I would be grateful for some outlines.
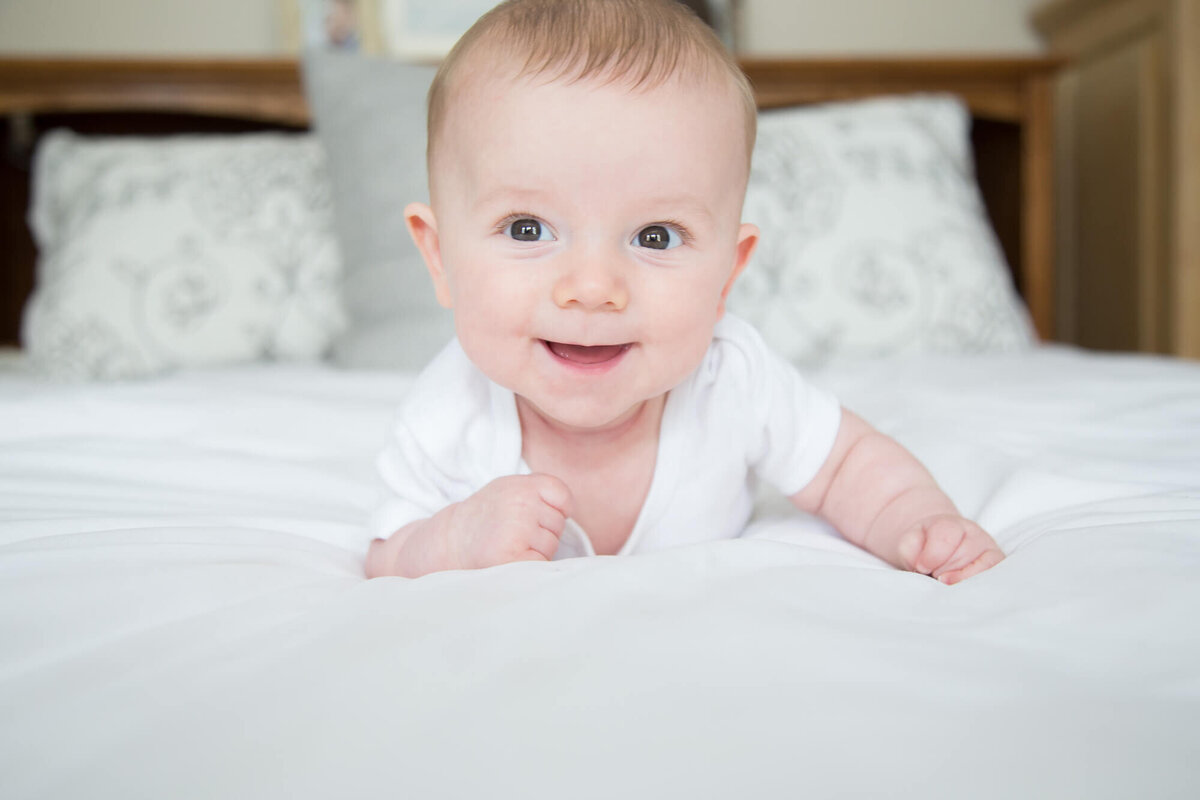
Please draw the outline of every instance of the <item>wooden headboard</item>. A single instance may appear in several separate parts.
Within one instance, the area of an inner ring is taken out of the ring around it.
[[[21,309],[33,285],[35,249],[25,222],[29,193],[30,156],[40,134],[56,126],[83,132],[152,134],[306,128],[309,118],[295,60],[94,60],[0,59],[0,290],[0,345],[17,343]],[[987,207],[1017,283],[1043,339],[1054,338],[1054,321],[1051,79],[1059,61],[1043,58],[844,59],[748,60],[743,62],[763,108],[912,92],[950,92],[960,95],[972,111],[976,171]]]

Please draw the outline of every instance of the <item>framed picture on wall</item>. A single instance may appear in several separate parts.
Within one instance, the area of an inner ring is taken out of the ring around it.
[[[377,0],[279,0],[282,28],[287,49],[293,52],[310,49],[330,49],[351,52],[378,53],[382,51],[378,25]]]
[[[498,0],[456,0],[452,3],[441,0],[375,0],[378,4],[379,27],[385,51],[391,55],[408,60],[437,60],[445,56],[460,36],[483,14],[495,5]]]
[[[294,52],[303,49],[335,49],[388,55],[405,60],[436,61],[445,56],[460,36],[483,14],[495,5],[497,0],[308,0],[281,0],[284,35],[289,49]],[[735,54],[740,48],[739,23],[741,0],[680,0],[714,28],[722,40]]]

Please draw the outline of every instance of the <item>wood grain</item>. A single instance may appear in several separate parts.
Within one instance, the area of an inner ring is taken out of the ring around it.
[[[1062,230],[1059,247],[1063,284],[1060,336],[1068,341],[1095,348],[1162,352],[1200,359],[1200,0],[1055,0],[1040,7],[1033,17],[1055,52],[1072,59],[1060,74],[1057,105],[1062,122],[1058,151],[1060,168],[1058,216]]]

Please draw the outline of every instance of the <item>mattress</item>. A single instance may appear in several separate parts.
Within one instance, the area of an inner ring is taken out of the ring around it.
[[[744,538],[638,556],[590,558],[366,581],[362,574],[365,519],[378,495],[372,461],[412,375],[292,364],[191,371],[141,383],[51,384],[10,365],[0,374],[0,797],[312,797],[384,795],[423,797],[765,797],[798,796],[982,797],[1195,797],[1200,790],[1200,433],[1200,365],[1152,357],[1100,355],[1049,346],[1029,353],[963,357],[924,356],[833,365],[812,377],[923,459],[963,511],[991,531],[1009,556],[1001,565],[954,587],[891,568],[766,494]]]

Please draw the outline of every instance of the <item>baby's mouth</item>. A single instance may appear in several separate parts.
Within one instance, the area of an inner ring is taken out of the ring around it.
[[[607,363],[619,357],[632,347],[632,343],[609,345],[596,345],[592,346],[561,343],[542,340],[551,353],[561,359],[572,363],[589,366]]]

